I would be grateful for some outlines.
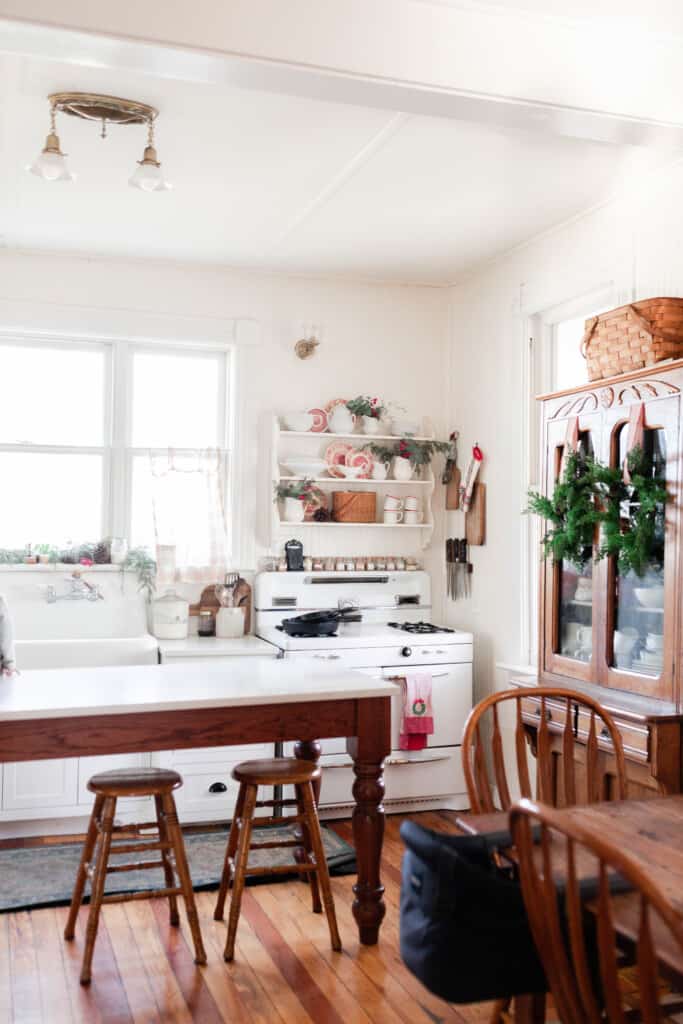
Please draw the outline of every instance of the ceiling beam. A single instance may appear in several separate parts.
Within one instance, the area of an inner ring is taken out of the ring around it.
[[[527,14],[473,2],[448,4],[434,0],[287,0],[205,0],[162,6],[125,0],[106,5],[79,0],[0,0],[0,51],[217,85],[259,89],[409,113],[474,121],[505,130],[572,136],[609,143],[656,146],[678,150],[683,144],[679,98],[683,93],[681,37],[632,32],[626,19],[572,20]]]

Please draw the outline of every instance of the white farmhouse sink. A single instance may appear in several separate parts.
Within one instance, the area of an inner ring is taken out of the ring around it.
[[[25,640],[16,642],[16,663],[20,671],[35,669],[157,664],[158,660],[158,642],[154,637],[147,635],[133,638],[99,638],[52,640]]]

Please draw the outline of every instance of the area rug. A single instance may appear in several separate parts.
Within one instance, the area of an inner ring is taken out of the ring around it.
[[[81,852],[81,843],[66,843],[0,851],[0,913],[67,905],[70,900]],[[185,835],[185,843],[194,889],[199,892],[218,888],[227,841],[227,829]],[[330,873],[334,875],[354,874],[356,870],[355,850],[328,827],[322,826],[323,839]],[[106,893],[145,891],[165,887],[162,870],[154,870],[107,875]],[[278,866],[294,862],[292,847],[281,849],[270,849],[251,852],[249,865]],[[289,826],[254,829],[253,842],[292,839],[292,830]],[[284,881],[293,876],[274,874],[247,879],[247,884]],[[110,863],[136,860],[135,854],[111,856]],[[141,854],[137,859],[148,859],[150,854]]]

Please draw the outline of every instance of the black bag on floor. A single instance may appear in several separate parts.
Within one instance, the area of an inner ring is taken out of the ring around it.
[[[467,1003],[548,990],[545,975],[537,954],[528,924],[520,886],[497,867],[493,859],[494,850],[511,845],[510,834],[478,836],[452,836],[434,832],[409,821],[402,823],[400,833],[407,849],[403,860],[400,916],[400,943],[402,960],[431,992],[450,1002]]]

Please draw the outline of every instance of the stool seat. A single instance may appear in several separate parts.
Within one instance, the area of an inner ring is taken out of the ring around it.
[[[319,766],[313,762],[291,758],[275,758],[241,762],[235,766],[232,772],[232,778],[239,782],[258,786],[300,784],[311,782],[320,778],[321,770]]]
[[[121,797],[154,795],[173,791],[182,785],[182,777],[176,772],[171,770],[151,767],[137,767],[116,769],[99,773],[91,777],[87,785],[88,790],[96,794]]]

